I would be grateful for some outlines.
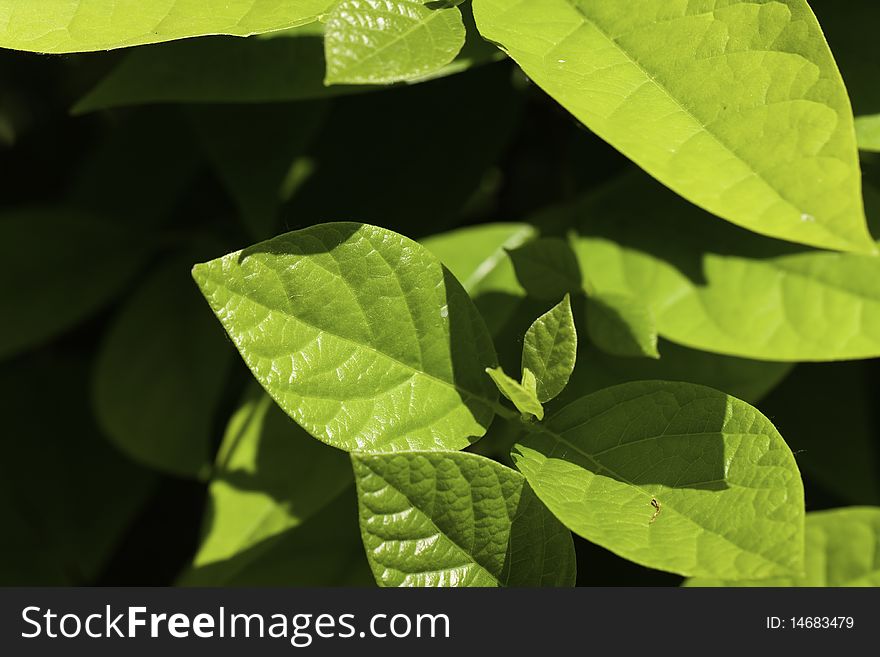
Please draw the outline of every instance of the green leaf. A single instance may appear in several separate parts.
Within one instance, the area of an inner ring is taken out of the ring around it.
[[[343,0],[334,6],[325,19],[325,55],[327,63],[326,84],[386,84],[413,79],[433,73],[452,61],[464,45],[466,32],[460,11],[456,7],[428,8],[423,0]]]
[[[188,477],[206,477],[210,468],[213,418],[222,393],[231,359],[228,346],[201,304],[198,294],[192,287],[188,273],[190,259],[182,259],[161,267],[135,292],[111,327],[103,342],[95,367],[93,386],[94,405],[100,424],[113,443],[133,459],[162,471]]]
[[[482,35],[499,44],[522,67],[526,74],[587,126],[677,193],[715,214],[755,232],[815,246],[865,253],[877,253],[866,227],[860,192],[860,173],[849,99],[836,65],[817,22],[805,0],[732,0],[721,5],[647,0],[622,3],[617,0],[474,0],[474,15]]]
[[[544,411],[540,401],[538,400],[536,390],[530,388],[525,385],[526,379],[525,373],[522,384],[505,374],[502,368],[487,368],[486,372],[496,385],[498,389],[505,397],[511,401],[522,414],[530,414],[541,420],[544,416]],[[535,376],[532,375],[532,382]]]
[[[410,453],[392,454],[351,454],[359,498],[361,530],[368,557],[378,584],[385,586],[520,586],[570,586],[574,585],[576,564],[571,534],[548,512],[518,473],[486,458],[466,453]]]
[[[3,320],[0,326],[0,359],[40,344],[75,326],[117,295],[149,256],[152,245],[129,226],[110,220],[61,208],[8,211],[0,215],[0,280],[4,280]]]
[[[333,4],[333,0],[294,0],[280,4],[274,0],[167,0],[163,2],[146,2],[138,0],[44,0],[38,4],[20,0],[0,0],[0,47],[44,53],[61,53],[106,50],[205,35],[224,34],[236,36],[245,36],[284,29],[313,21]]]
[[[760,238],[712,218],[642,176],[627,176],[595,195],[562,211],[579,221],[574,245],[586,280],[597,293],[633,295],[652,310],[660,335],[685,346],[742,357],[780,361],[818,361],[880,357],[880,257],[813,251]]]
[[[510,251],[510,257],[520,284],[532,298],[543,300],[556,300],[567,294],[579,294],[582,290],[582,278],[578,261],[570,246],[564,240],[557,238],[541,238],[529,242],[520,247]]]
[[[571,308],[570,299],[567,293],[562,301],[536,320],[526,332],[523,345],[522,358],[523,373],[528,369],[535,375],[537,386],[537,398],[542,402],[547,402],[559,395],[567,384],[575,366],[577,351],[577,335]]]
[[[813,364],[799,365],[791,376],[764,401],[761,408],[785,436],[808,480],[819,484],[848,503],[859,504],[880,504],[880,452],[877,445],[878,428],[875,416],[875,397],[873,390],[872,362]]]
[[[496,364],[492,341],[475,307],[460,285],[424,247],[388,230],[356,223],[331,223],[296,231],[193,268],[194,278],[251,370],[284,411],[315,437],[344,450],[461,449],[484,434],[494,415],[497,393],[483,370]]]
[[[209,488],[210,508],[201,545],[194,559],[194,568],[234,558],[239,567],[245,566],[244,555],[263,541],[300,525],[340,495],[352,482],[350,461],[346,454],[317,442],[282,412],[266,393],[253,382],[242,404],[232,417],[226,431]]]
[[[293,193],[292,177],[297,173],[296,167],[321,127],[327,108],[323,102],[302,102],[294,104],[237,105],[198,106],[190,108],[192,123],[201,140],[213,167],[239,208],[243,222],[254,239],[266,239],[276,234],[280,207]]]
[[[88,361],[45,351],[6,365],[0,371],[0,391],[4,406],[4,427],[0,434],[0,516],[4,525],[0,546],[0,586],[46,586],[93,585],[155,488],[155,477],[123,457],[104,440],[89,411],[86,386],[81,385],[88,375]],[[46,395],[37,393],[49,386],[56,392]]]
[[[603,390],[567,406],[515,445],[512,459],[546,506],[573,532],[625,558],[646,566],[690,576],[709,576],[733,579],[764,578],[799,571],[803,564],[804,499],[802,483],[793,455],[769,420],[745,403],[703,386],[668,382],[637,382]]]
[[[637,299],[627,295],[598,293],[593,295],[588,295],[586,303],[586,326],[589,337],[601,350],[613,355],[625,357],[636,357],[661,358],[657,347],[658,337],[656,324],[649,308]]]
[[[726,581],[717,579],[693,578],[685,582],[685,586],[696,587],[754,586],[759,587],[880,587],[880,569],[874,556],[880,551],[880,507],[852,507],[837,510],[809,513],[806,517],[806,541],[805,572],[804,576],[746,581]]]
[[[354,487],[350,486],[347,490],[299,526],[262,541],[229,558],[189,569],[182,575],[177,583],[182,586],[274,587],[358,586],[374,586],[375,582],[365,556],[358,527],[357,510]],[[351,475],[350,463],[347,465],[349,479]]]

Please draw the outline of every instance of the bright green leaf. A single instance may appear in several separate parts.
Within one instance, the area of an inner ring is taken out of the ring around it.
[[[493,417],[498,394],[483,370],[496,364],[493,344],[482,319],[459,283],[424,247],[388,230],[356,223],[331,223],[296,231],[193,268],[194,278],[254,374],[283,410],[315,437],[344,450],[461,449],[483,435]]]
[[[598,293],[588,296],[586,304],[586,326],[589,337],[597,347],[610,354],[625,357],[641,357],[656,358],[660,357],[657,347],[658,337],[656,324],[649,308],[643,303],[630,296],[618,294],[605,294]]]
[[[537,397],[542,402],[547,402],[559,395],[567,384],[575,366],[577,351],[577,335],[569,297],[567,293],[562,301],[536,320],[525,334],[522,355],[522,368],[533,373],[537,382]]]
[[[204,312],[199,296],[190,283],[188,259],[167,264],[157,271],[133,294],[106,336],[97,360],[94,378],[94,403],[99,422],[110,439],[124,452],[135,460],[160,470],[182,476],[203,477],[208,474],[211,456],[213,418],[222,393],[231,359],[228,346],[209,315]]]
[[[460,12],[456,7],[428,8],[423,0],[341,0],[325,18],[325,54],[327,65],[326,84],[387,84],[416,78],[433,73],[452,61],[465,43],[465,29]]]
[[[384,586],[570,586],[574,584],[576,564],[571,534],[547,511],[518,473],[486,458],[466,453],[411,453],[392,454],[352,454],[359,499],[361,528],[367,555],[378,583]]]
[[[501,46],[534,81],[586,125],[659,180],[698,205],[737,224],[763,234],[812,245],[856,252],[877,252],[866,228],[860,190],[860,173],[849,99],[836,65],[817,22],[805,0],[733,0],[723,3],[671,3],[667,0],[474,0],[474,14],[481,33]]]
[[[660,335],[685,346],[742,357],[783,361],[859,359],[880,356],[880,257],[814,251],[761,238],[714,219],[642,176],[627,176],[598,194],[565,210],[578,224],[574,245],[586,280],[597,293],[632,295],[647,305],[655,317]]]
[[[555,301],[567,294],[579,294],[582,289],[582,279],[578,261],[569,244],[559,238],[541,238],[529,242],[511,251],[509,255],[514,267],[518,281],[530,296],[536,299]]]
[[[192,565],[197,568],[238,556],[235,563],[244,566],[242,555],[263,541],[300,525],[338,496],[352,483],[350,462],[346,454],[316,441],[281,411],[268,395],[254,383],[241,406],[232,417],[226,431],[209,488],[210,509],[202,543]]]
[[[486,372],[496,385],[498,389],[505,397],[511,401],[522,414],[532,414],[539,420],[543,419],[544,415],[543,407],[537,397],[536,390],[531,389],[511,378],[500,368],[487,368]]]
[[[746,581],[727,581],[715,579],[694,578],[685,582],[685,586],[694,587],[754,586],[759,587],[880,587],[880,568],[875,557],[880,549],[880,507],[852,507],[836,510],[811,513],[806,516],[805,576]]]
[[[61,53],[106,50],[198,36],[222,34],[244,36],[280,30],[314,21],[333,4],[333,0],[291,0],[285,3],[274,0],[42,0],[38,4],[27,0],[0,0],[0,47],[44,53]]]
[[[150,255],[151,244],[124,223],[59,209],[30,209],[4,213],[0,218],[3,239],[0,243],[0,278],[4,285],[3,320],[0,324],[0,358],[4,358],[48,340],[77,324],[116,296]]]
[[[260,587],[374,586],[375,582],[365,556],[358,526],[357,509],[353,485],[334,500],[299,526],[267,539],[228,559],[217,561],[187,570],[177,582],[182,586]]]
[[[708,388],[678,382],[638,382],[606,389],[570,404],[534,430],[514,447],[513,460],[541,500],[570,530],[635,563],[688,576],[711,576],[732,579],[764,578],[799,571],[803,564],[804,498],[800,476],[792,453],[769,420],[748,404]]]

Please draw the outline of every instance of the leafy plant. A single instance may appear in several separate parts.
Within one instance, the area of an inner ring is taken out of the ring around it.
[[[880,466],[871,390],[880,353],[880,257],[872,231],[880,220],[877,67],[870,28],[878,10],[870,1],[770,0],[675,4],[659,0],[305,0],[122,2],[0,0],[0,48],[0,69],[0,152],[10,185],[0,202],[4,311],[0,331],[0,380],[10,407],[0,474],[0,513],[11,530],[0,546],[2,584],[71,584],[502,586],[651,583],[721,586],[876,586]],[[39,59],[27,52],[84,54]]]

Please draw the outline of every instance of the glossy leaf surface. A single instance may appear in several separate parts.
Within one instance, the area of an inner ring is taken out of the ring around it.
[[[642,0],[624,3],[614,0],[474,0],[474,14],[481,33],[509,53],[525,73],[583,123],[673,190],[709,211],[758,233],[816,246],[856,252],[877,252],[866,227],[860,191],[860,173],[849,98],[822,31],[805,0],[777,0],[671,3],[666,0]]]
[[[362,224],[340,223],[317,226],[287,234],[194,268],[193,276],[253,373],[281,407],[315,437],[345,450],[460,449],[484,434],[493,417],[498,393],[483,370],[496,364],[493,344],[482,319],[459,283],[424,247],[390,231]]]
[[[384,586],[572,586],[575,578],[575,558],[571,535],[544,507],[518,473],[489,459],[466,453],[356,454],[352,455],[359,497],[361,527],[368,558],[378,582]]]
[[[524,438],[513,448],[513,461],[548,508],[572,531],[638,564],[675,573],[741,579],[768,577],[800,571],[803,564],[804,491],[793,455],[771,423],[751,406],[714,390],[690,384],[665,382],[637,382],[606,389],[570,404]]]

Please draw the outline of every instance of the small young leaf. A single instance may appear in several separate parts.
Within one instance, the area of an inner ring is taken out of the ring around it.
[[[188,275],[189,259],[165,265],[151,276],[127,303],[104,339],[95,367],[93,390],[94,405],[99,422],[113,443],[133,459],[163,471],[186,477],[205,477],[210,469],[213,418],[232,359],[228,345],[211,319],[202,309],[198,293],[193,289]]]
[[[299,0],[281,3],[271,0],[168,0],[161,2],[138,0],[45,0],[39,3],[23,2],[19,0],[0,0],[0,47],[44,53],[63,53],[106,50],[206,35],[222,34],[244,36],[284,29],[313,21],[332,4],[334,0]]]
[[[588,296],[586,304],[586,327],[589,336],[597,347],[612,355],[627,357],[643,357],[660,358],[657,346],[658,338],[656,325],[649,307],[630,296],[618,294],[595,294]]]
[[[805,574],[800,577],[729,581],[719,579],[693,578],[686,581],[685,587],[848,587],[852,586],[871,587],[880,586],[880,568],[874,556],[880,552],[880,507],[852,507],[837,510],[809,513],[806,517],[806,537]]]
[[[845,86],[815,16],[805,0],[767,1],[737,0],[715,3],[656,0],[474,0],[474,16],[483,36],[501,46],[532,79],[588,127],[673,190],[716,215],[761,234],[820,247],[872,254],[878,250],[867,230],[860,191],[861,177],[850,103]]]
[[[577,336],[569,298],[567,293],[563,301],[535,321],[525,334],[522,356],[522,368],[533,373],[537,382],[537,398],[542,402],[547,402],[559,395],[567,384],[575,366],[577,351]]]
[[[540,421],[544,416],[544,409],[537,397],[535,389],[531,389],[511,378],[500,368],[487,368],[486,372],[495,383],[501,393],[514,404],[521,413],[534,415]],[[531,381],[535,381],[534,374]]]
[[[494,416],[498,393],[483,370],[496,365],[493,345],[482,318],[459,283],[423,246],[388,230],[356,223],[329,223],[293,232],[194,268],[192,275],[257,379],[283,409],[313,436],[344,450],[461,449],[483,435]]]
[[[466,32],[460,11],[454,6],[430,9],[423,0],[341,0],[325,18],[325,54],[327,65],[325,84],[386,84],[418,78],[436,72],[454,59],[464,45]]]
[[[202,542],[193,562],[195,568],[232,558],[242,567],[250,550],[263,541],[300,525],[341,494],[352,482],[350,461],[345,453],[331,448],[315,440],[281,411],[266,393],[254,382],[241,406],[232,417],[226,431],[209,488],[210,508]]]
[[[532,426],[532,432],[513,448],[513,461],[548,508],[572,531],[635,563],[688,576],[750,579],[792,574],[803,567],[804,497],[802,484],[794,457],[769,420],[747,404],[708,388],[683,383],[643,382],[620,385],[583,398],[551,417],[546,425]]]
[[[541,238],[529,242],[509,253],[518,281],[532,298],[543,300],[556,300],[567,294],[576,295],[582,293],[582,279],[578,260],[571,247],[566,241],[558,238]]]
[[[518,473],[494,461],[469,453],[409,453],[391,454],[352,454],[360,507],[360,520],[364,544],[377,581],[381,586],[492,586],[570,586],[574,585],[576,564],[571,534],[547,511]]]

